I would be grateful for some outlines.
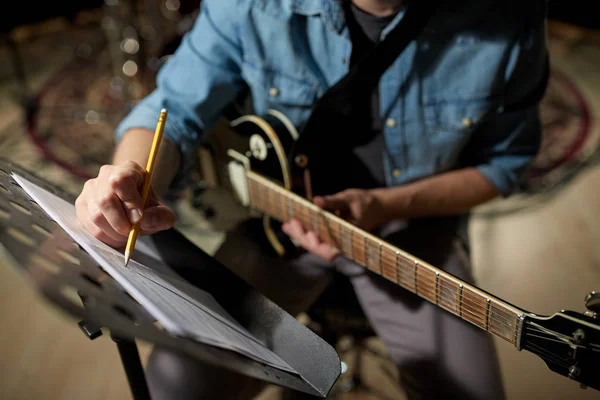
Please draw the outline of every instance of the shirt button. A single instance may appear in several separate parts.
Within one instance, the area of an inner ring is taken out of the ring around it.
[[[396,178],[400,177],[402,173],[403,172],[399,169],[395,169],[392,171],[392,175]]]
[[[390,118],[391,119],[387,119],[386,124],[389,127],[394,127],[396,125],[396,121],[395,120]]]
[[[275,97],[278,96],[279,92],[280,91],[276,88],[274,87],[269,90],[269,94],[271,97]]]
[[[462,125],[466,127],[470,127],[472,124],[472,120],[469,118],[464,118],[462,121]]]

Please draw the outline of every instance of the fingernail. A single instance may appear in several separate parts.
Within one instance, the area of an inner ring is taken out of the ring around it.
[[[141,216],[141,212],[137,209],[131,209],[130,212],[130,221],[135,224],[136,223],[140,220]]]

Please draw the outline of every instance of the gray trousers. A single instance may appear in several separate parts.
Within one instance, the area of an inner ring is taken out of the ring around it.
[[[296,258],[287,261],[267,255],[256,240],[255,225],[243,224],[229,234],[215,257],[239,276],[292,315],[307,309],[327,287],[336,271],[347,275],[353,286],[357,297],[373,329],[386,346],[392,359],[400,371],[401,383],[410,399],[504,400],[505,396],[498,362],[493,341],[489,334],[377,275],[339,256],[332,265],[309,253],[303,253]],[[150,356],[146,373],[153,400],[172,399],[250,399],[264,387],[262,382],[192,360],[157,347]],[[468,260],[457,246],[457,219],[426,219],[417,221],[394,223],[375,234],[392,244],[469,283],[474,283],[469,271]]]

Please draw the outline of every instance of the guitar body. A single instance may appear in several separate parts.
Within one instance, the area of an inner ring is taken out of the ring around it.
[[[293,177],[288,159],[298,135],[297,130],[285,115],[274,110],[270,110],[265,116],[244,115],[230,121],[223,119],[211,134],[210,138],[203,145],[200,154],[200,161],[202,176],[208,187],[202,194],[202,205],[210,209],[212,217],[216,219],[224,215],[235,214],[236,218],[230,219],[227,224],[228,227],[255,216],[240,197],[237,185],[242,185],[246,177],[240,176],[244,173],[240,165],[274,181],[289,190],[304,195],[305,187],[300,177]],[[263,232],[271,248],[278,256],[284,256],[297,247],[281,229],[281,222],[275,220],[266,215],[261,215]],[[233,212],[229,211],[233,208],[237,209]]]

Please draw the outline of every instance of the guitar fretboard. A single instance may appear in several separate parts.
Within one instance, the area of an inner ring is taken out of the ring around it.
[[[344,256],[408,290],[517,347],[519,339],[520,320],[524,312],[441,270],[434,267],[338,217],[334,214],[321,209],[305,199],[252,171],[248,171],[247,175],[250,200],[252,207],[280,221],[285,221],[295,218],[301,221],[305,228],[317,232],[321,240],[337,247]]]

